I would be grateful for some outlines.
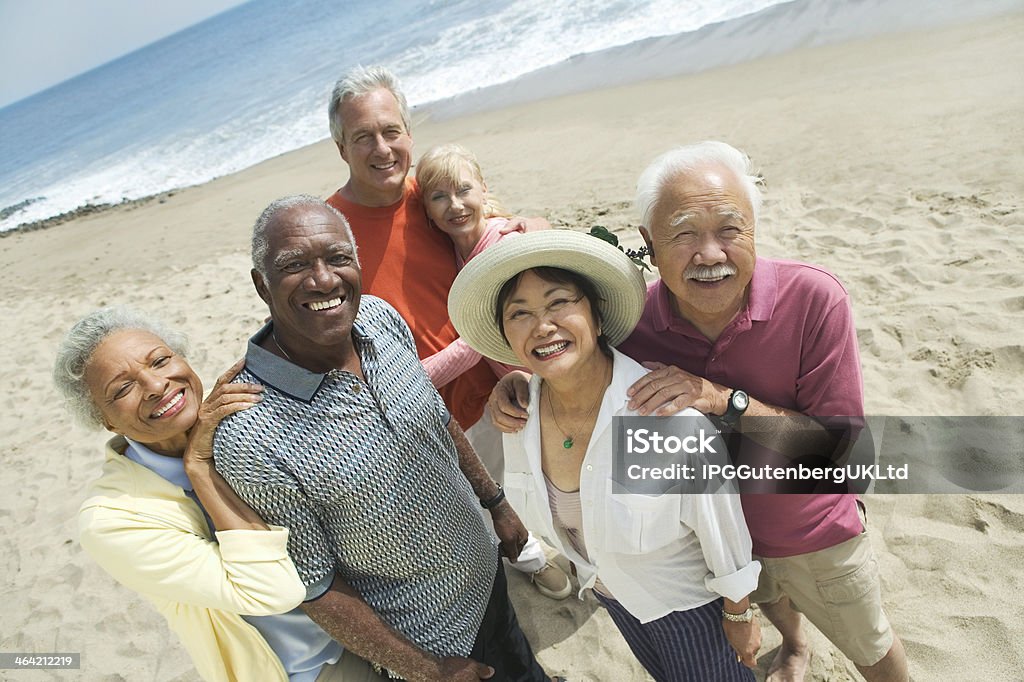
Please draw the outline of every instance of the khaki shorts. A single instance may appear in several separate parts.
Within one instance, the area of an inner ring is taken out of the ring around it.
[[[763,566],[757,589],[749,596],[754,603],[772,604],[787,595],[793,608],[799,611],[854,663],[860,666],[871,666],[881,660],[892,646],[894,639],[892,628],[882,608],[877,564],[866,531],[858,536],[832,547],[805,554],[781,558],[757,558]]]

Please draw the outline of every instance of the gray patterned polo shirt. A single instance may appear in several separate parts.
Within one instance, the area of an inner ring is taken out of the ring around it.
[[[411,332],[396,311],[380,299],[364,294],[352,333],[366,382],[341,369],[322,374],[311,373],[258,346],[270,331],[269,324],[249,340],[245,368],[235,381],[259,383],[266,387],[260,404],[226,418],[216,431],[214,450],[217,469],[237,493],[268,522],[290,528],[289,553],[307,587],[307,600],[324,594],[336,574],[353,586],[387,623],[422,648],[439,656],[466,656],[472,649],[493,585],[498,559],[497,549],[483,523],[477,499],[459,467],[457,451],[445,425],[451,417],[418,361]]]

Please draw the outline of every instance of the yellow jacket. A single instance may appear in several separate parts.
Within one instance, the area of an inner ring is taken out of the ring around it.
[[[305,589],[286,550],[288,530],[274,525],[269,531],[233,530],[216,532],[217,541],[212,540],[208,525],[198,505],[178,486],[123,456],[128,442],[118,436],[107,443],[103,474],[93,485],[79,512],[80,544],[104,570],[122,584],[149,599],[181,639],[202,679],[212,681],[288,680],[282,664],[258,631],[238,615],[270,615],[290,611],[305,598]]]

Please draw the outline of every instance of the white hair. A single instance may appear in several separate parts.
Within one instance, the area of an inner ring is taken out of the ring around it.
[[[147,331],[158,337],[175,353],[182,356],[186,354],[188,345],[186,336],[167,327],[160,321],[140,311],[128,307],[118,306],[99,309],[79,320],[67,333],[59,345],[53,372],[54,383],[65,402],[66,407],[76,421],[89,428],[101,428],[103,424],[101,411],[94,402],[85,378],[85,371],[97,347],[112,333],[126,329]]]
[[[269,240],[266,233],[280,212],[299,207],[312,208],[329,211],[339,219],[346,237],[353,247],[353,258],[358,265],[358,258],[356,242],[349,223],[343,214],[336,209],[319,198],[310,195],[300,194],[280,198],[270,203],[262,212],[254,225],[251,241],[251,255],[253,268],[266,280],[269,276],[266,261],[269,249]]]
[[[411,119],[407,102],[398,79],[390,70],[383,66],[365,67],[359,64],[337,81],[333,89],[328,108],[329,125],[332,137],[337,145],[342,145],[344,141],[343,121],[340,111],[341,105],[345,100],[364,95],[381,88],[388,90],[396,98],[406,132],[411,134]]]
[[[634,205],[640,217],[641,225],[650,230],[652,215],[666,186],[680,175],[711,165],[724,166],[738,178],[748,197],[756,224],[762,200],[760,187],[763,183],[761,177],[754,172],[749,156],[722,141],[705,141],[699,143],[678,147],[659,156],[645,169],[638,180]]]

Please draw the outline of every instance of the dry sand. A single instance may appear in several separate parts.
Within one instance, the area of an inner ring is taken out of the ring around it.
[[[811,261],[835,272],[852,291],[870,413],[897,415],[1019,414],[1024,392],[1024,154],[1024,15],[799,51],[700,74],[587,93],[417,127],[417,150],[455,139],[478,152],[490,184],[511,207],[573,229],[605,224],[636,243],[629,203],[635,178],[649,160],[673,144],[718,138],[748,151],[767,177],[768,192],[758,239],[761,254]],[[250,225],[266,202],[298,190],[325,196],[345,181],[344,165],[326,141],[140,207],[114,209],[60,226],[0,239],[0,287],[6,300],[0,359],[4,379],[2,499],[3,624],[0,651],[78,651],[84,660],[81,672],[0,672],[2,679],[195,680],[189,659],[156,612],[93,565],[77,545],[75,515],[86,485],[100,470],[102,436],[70,427],[48,379],[56,343],[74,319],[103,304],[127,303],[159,314],[193,338],[192,362],[207,382],[236,358],[266,312],[249,284],[247,244]],[[1019,680],[1024,673],[1024,619],[1014,597],[1024,588],[1024,497],[994,495],[868,496],[870,523],[881,566],[886,609],[906,645],[916,680]],[[521,619],[545,666],[574,680],[646,680],[594,599],[553,603],[535,595],[520,575],[510,580]],[[815,632],[811,680],[859,680],[852,666]],[[780,638],[765,624],[760,680]]]

